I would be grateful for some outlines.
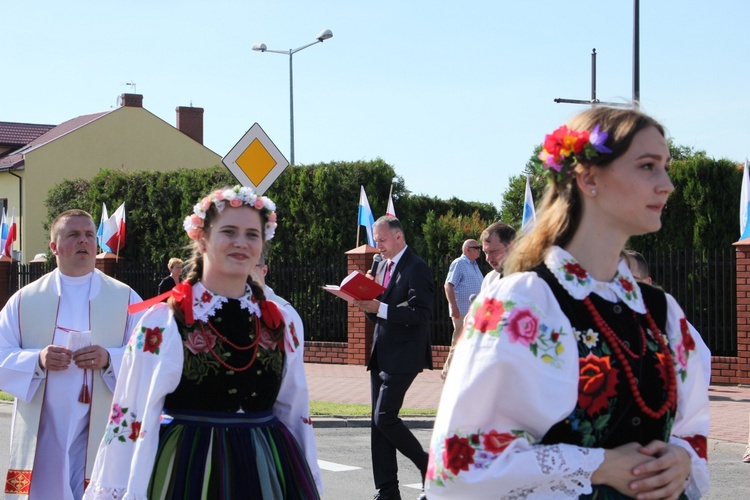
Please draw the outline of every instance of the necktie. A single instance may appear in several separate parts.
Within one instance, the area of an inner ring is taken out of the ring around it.
[[[393,261],[389,261],[386,266],[386,270],[383,282],[383,286],[387,288],[391,277],[391,272],[393,265]]]

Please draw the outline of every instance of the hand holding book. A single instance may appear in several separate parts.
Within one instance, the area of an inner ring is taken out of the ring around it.
[[[325,285],[323,289],[351,303],[356,300],[372,300],[379,296],[386,289],[373,280],[367,277],[359,271],[353,271],[342,281],[340,285]]]

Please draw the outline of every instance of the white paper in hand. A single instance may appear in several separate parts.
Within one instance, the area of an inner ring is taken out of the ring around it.
[[[80,332],[72,331],[68,333],[67,348],[74,352],[78,350],[91,345],[91,331],[84,331]]]

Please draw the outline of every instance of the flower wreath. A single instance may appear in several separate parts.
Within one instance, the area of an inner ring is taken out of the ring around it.
[[[189,237],[194,240],[198,239],[202,233],[207,212],[213,203],[220,214],[227,203],[233,207],[239,207],[245,204],[261,212],[267,219],[264,229],[265,241],[273,238],[277,226],[275,208],[275,203],[267,197],[258,195],[249,187],[236,185],[234,187],[222,190],[216,190],[205,197],[193,207],[193,213],[185,218],[183,225]]]
[[[585,130],[581,131],[571,130],[565,125],[561,126],[551,134],[547,134],[544,141],[542,150],[537,157],[541,163],[541,169],[545,170],[547,174],[556,176],[559,181],[563,181],[565,176],[572,174],[577,163],[595,158],[601,154],[612,153],[611,149],[604,145],[608,137],[608,133],[600,131],[598,123],[592,131]]]

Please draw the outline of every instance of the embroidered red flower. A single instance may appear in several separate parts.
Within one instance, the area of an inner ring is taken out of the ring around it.
[[[539,325],[539,318],[528,308],[517,307],[512,310],[508,318],[508,324],[506,328],[509,335],[509,339],[511,343],[518,342],[527,347],[536,341],[538,335]]]
[[[666,357],[662,352],[657,352],[656,354],[658,361],[657,368],[659,372],[659,376],[663,383],[663,386],[666,387],[668,379],[667,370],[672,367],[667,367]]]
[[[681,438],[689,443],[699,457],[707,460],[707,440],[706,436],[700,435],[692,435],[694,436],[683,437]]]
[[[157,328],[150,329],[146,328],[144,335],[144,344],[143,348],[144,352],[150,352],[155,354],[159,354],[159,348],[162,342],[162,337],[163,329],[156,327]]]
[[[294,348],[298,348],[299,346],[299,342],[298,338],[296,334],[296,330],[294,322],[290,322],[289,329],[292,336],[294,347]]]
[[[589,416],[593,416],[603,410],[607,408],[609,398],[617,394],[616,390],[618,370],[610,366],[610,360],[609,356],[604,356],[600,358],[590,353],[586,358],[579,358],[580,373],[579,376],[579,393],[578,402],[581,408],[583,408]]]
[[[515,435],[508,433],[499,433],[494,429],[484,435],[483,441],[484,449],[491,453],[499,454],[503,452],[512,441],[516,439]]]
[[[502,317],[505,311],[502,301],[494,298],[487,298],[476,310],[474,318],[474,327],[483,333],[496,328]]]
[[[443,461],[446,467],[456,476],[461,470],[468,471],[470,464],[474,463],[473,457],[475,450],[471,447],[467,438],[461,438],[455,435],[445,440],[445,448],[443,452]]]
[[[564,268],[567,273],[573,275],[580,280],[583,280],[587,278],[587,271],[583,268],[577,263],[569,262],[564,265]]]
[[[205,290],[201,296],[200,300],[202,301],[200,302],[206,303],[210,302],[213,296],[209,291]]]
[[[618,279],[624,291],[628,293],[633,291],[633,284],[627,279],[622,277]]]
[[[196,355],[202,352],[207,352],[215,346],[217,337],[212,332],[202,332],[195,329],[193,332],[189,333],[187,339],[183,343],[188,350],[193,354]]]
[[[264,325],[261,325],[259,336],[260,336],[258,344],[264,349],[267,350],[276,348],[277,342],[274,340],[272,332]]]
[[[141,429],[141,422],[139,421],[133,421],[130,426],[131,430],[130,434],[129,434],[128,438],[133,441],[136,441],[140,435]]]
[[[691,351],[695,349],[696,344],[694,339],[690,332],[689,325],[685,317],[680,319],[680,328],[682,336],[682,343],[687,351]]]

